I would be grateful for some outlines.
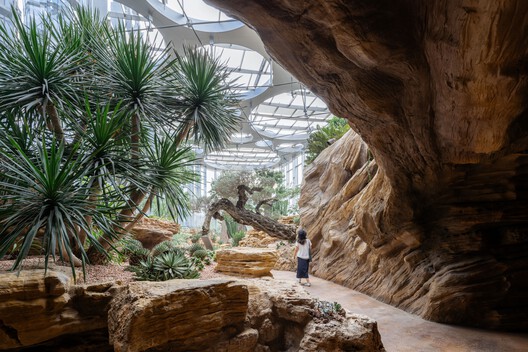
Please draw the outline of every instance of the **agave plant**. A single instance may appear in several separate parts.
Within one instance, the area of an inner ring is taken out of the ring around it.
[[[130,265],[129,270],[135,273],[136,279],[142,281],[164,281],[174,279],[193,279],[199,277],[199,272],[194,267],[191,261],[182,254],[177,252],[169,251],[170,252],[165,252],[158,256],[150,256],[144,260],[140,261],[139,265]]]

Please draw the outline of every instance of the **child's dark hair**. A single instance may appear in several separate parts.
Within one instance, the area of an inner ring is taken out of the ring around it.
[[[301,244],[302,245],[306,243],[306,235],[307,237],[306,231],[305,231],[301,229],[301,230],[298,231],[298,235],[297,242]]]

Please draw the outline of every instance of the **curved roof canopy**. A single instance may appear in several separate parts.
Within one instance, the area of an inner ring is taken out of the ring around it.
[[[310,132],[319,126],[323,126],[332,115],[323,102],[309,91],[294,77],[271,59],[265,50],[262,42],[255,32],[241,22],[229,17],[199,0],[118,0],[124,12],[142,19],[146,28],[156,28],[162,35],[165,42],[171,43],[177,51],[190,44],[200,47],[209,52],[232,70],[231,78],[236,78],[237,88],[243,97],[240,107],[240,113],[245,117],[231,140],[231,144],[224,150],[205,154],[197,153],[208,167],[220,169],[240,169],[273,167],[295,155],[303,152]],[[112,14],[118,18],[118,12],[114,4]]]

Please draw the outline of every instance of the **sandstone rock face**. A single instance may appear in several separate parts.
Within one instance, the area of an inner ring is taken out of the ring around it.
[[[33,351],[91,352],[132,351],[270,352],[281,351],[311,351],[330,352],[356,350],[361,351],[384,351],[376,323],[366,317],[354,316],[343,310],[328,313],[333,304],[312,299],[299,285],[267,279],[240,280],[174,280],[162,282],[137,282],[122,286],[109,283],[88,286],[70,285],[69,277],[59,272],[51,271],[45,278],[41,269],[23,272],[18,278],[12,274],[0,274],[0,350],[18,351],[28,347]]]
[[[229,275],[252,277],[272,276],[271,271],[274,267],[278,257],[276,250],[264,248],[238,247],[225,249],[216,251],[216,257],[217,265],[215,268],[216,271]]]
[[[36,345],[58,337],[70,334],[78,334],[106,329],[107,323],[107,306],[112,298],[111,284],[106,284],[86,286],[73,286],[69,275],[59,271],[50,270],[45,277],[42,270],[28,270],[19,273],[0,273],[0,350],[26,347]]]
[[[307,171],[301,202],[301,219],[315,245],[314,269],[317,275],[334,280],[432,320],[504,329],[528,330],[526,298],[528,294],[528,187],[528,104],[526,98],[528,83],[528,2],[523,0],[493,1],[433,0],[355,1],[327,0],[288,1],[207,0],[212,4],[250,24],[259,33],[271,55],[327,103],[334,114],[346,118],[365,143],[362,147],[353,147],[348,140],[332,147],[335,156],[325,155]],[[351,134],[344,138],[359,140]],[[370,154],[376,161],[367,161]]]
[[[116,352],[133,352],[149,350],[193,351],[204,351],[220,342],[226,341],[242,333],[247,310],[248,294],[246,286],[227,280],[172,280],[163,282],[133,282],[122,292],[116,296],[108,315],[110,341]]]
[[[151,249],[155,247],[158,244],[164,241],[171,240],[174,234],[179,232],[180,228],[179,224],[172,222],[156,219],[144,218],[129,231],[134,237],[142,243],[144,248]]]
[[[323,303],[327,306],[333,306],[328,302],[321,302],[313,298],[299,285],[292,286],[290,282],[282,282],[266,278],[258,280],[246,281],[250,293],[249,297],[248,320],[250,326],[258,331],[258,344],[256,350],[267,351],[309,351],[328,352],[351,351],[384,351],[376,322],[364,316],[353,315],[343,310],[340,314],[334,313],[323,313],[317,308]]]

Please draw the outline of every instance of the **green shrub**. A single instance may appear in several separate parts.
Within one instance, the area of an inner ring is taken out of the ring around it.
[[[160,243],[154,247],[151,251],[151,255],[155,257],[167,252],[173,252],[178,253],[183,255],[186,252],[174,242],[169,240],[170,241],[165,241]]]
[[[196,233],[191,236],[191,241],[192,243],[196,243],[200,240],[201,236],[201,234],[200,233]]]
[[[174,234],[172,238],[172,242],[177,246],[180,246],[187,245],[190,235],[189,233],[185,233],[179,232],[181,233]]]
[[[134,272],[137,280],[144,281],[164,281],[174,279],[190,279],[199,277],[199,273],[191,261],[183,255],[179,253],[169,251],[155,257],[150,256],[143,260],[139,264],[129,266],[130,271]]]
[[[245,232],[243,231],[240,231],[233,233],[231,238],[232,246],[234,247],[238,246],[240,241],[245,237]]]
[[[199,249],[193,252],[192,256],[200,259],[203,260],[208,257],[208,251],[204,249]]]
[[[190,261],[196,270],[201,271],[205,268],[205,264],[204,263],[200,258],[196,257],[193,257],[189,258]]]
[[[143,261],[147,259],[150,254],[149,250],[144,248],[141,242],[133,238],[128,237],[122,240],[122,249],[121,253],[128,259],[130,265],[136,265]]]
[[[205,250],[205,248],[201,245],[197,243],[194,243],[188,247],[187,250],[190,256],[193,256],[196,251],[201,250]]]

